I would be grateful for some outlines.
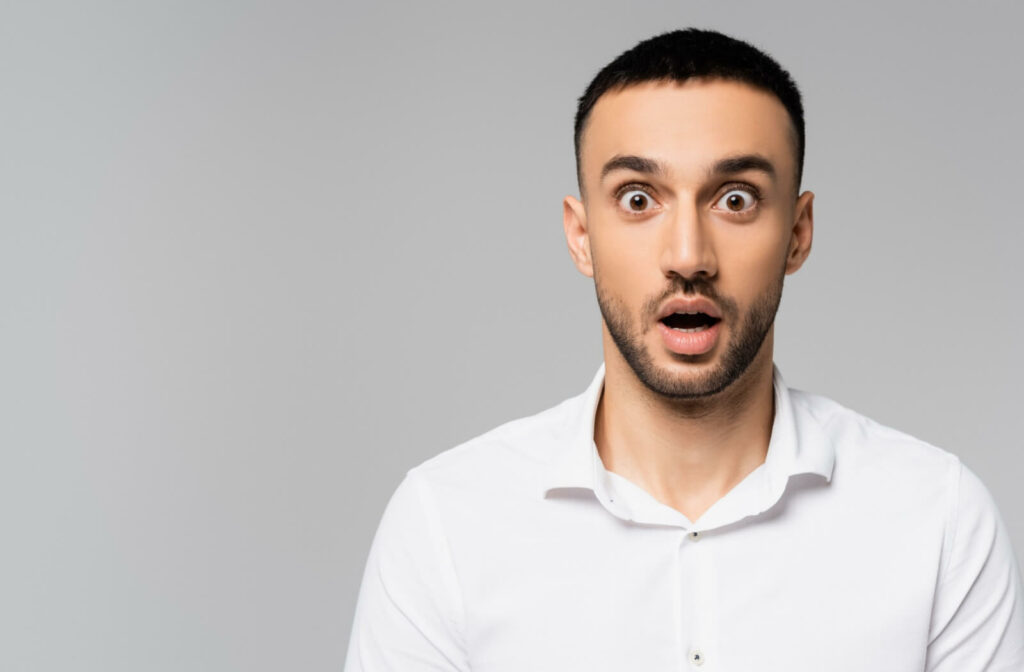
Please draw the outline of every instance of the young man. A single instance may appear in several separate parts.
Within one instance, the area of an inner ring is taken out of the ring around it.
[[[1024,592],[1007,533],[986,487],[951,454],[872,421],[825,398],[787,388],[773,362],[773,324],[785,276],[798,270],[811,250],[814,194],[799,190],[804,146],[803,112],[797,87],[774,60],[747,44],[711,31],[689,30],[657,35],[620,56],[600,72],[581,98],[575,126],[580,199],[564,199],[564,228],[572,260],[594,282],[603,319],[604,362],[585,392],[537,415],[512,421],[409,470],[389,503],[369,553],[345,669],[500,672],[706,670],[814,672],[1024,671]]]

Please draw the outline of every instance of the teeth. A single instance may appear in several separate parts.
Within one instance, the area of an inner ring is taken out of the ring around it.
[[[685,328],[676,328],[674,327],[671,329],[685,333],[693,333],[702,331],[710,328],[706,326],[700,326],[700,327],[684,329]]]

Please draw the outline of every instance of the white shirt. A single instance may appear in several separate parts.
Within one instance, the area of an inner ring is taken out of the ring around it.
[[[602,672],[777,672],[922,672],[1024,671],[1024,592],[1009,538],[988,490],[955,456],[862,416],[826,398],[787,388],[775,369],[775,415],[766,461],[694,522],[627,479],[604,468],[593,440],[594,418],[604,379],[603,364],[585,392],[538,414],[507,423],[410,469],[388,503],[371,547],[356,608],[345,671]]]

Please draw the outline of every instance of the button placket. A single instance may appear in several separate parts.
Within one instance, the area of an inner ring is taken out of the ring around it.
[[[688,646],[686,657],[690,667],[702,667],[707,663],[708,651],[714,649],[717,638],[717,617],[718,611],[715,604],[716,580],[714,561],[714,544],[707,546],[711,542],[695,543],[704,539],[706,532],[699,530],[690,530],[685,533],[683,551],[688,557],[689,577],[687,582],[690,588],[687,627],[684,636]]]

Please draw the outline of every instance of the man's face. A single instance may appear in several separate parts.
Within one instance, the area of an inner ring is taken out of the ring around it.
[[[643,384],[662,396],[678,398],[705,397],[727,389],[758,357],[769,365],[771,354],[760,351],[771,330],[781,295],[784,275],[798,269],[809,251],[813,226],[810,191],[795,199],[795,163],[792,126],[784,106],[770,94],[738,82],[692,80],[685,83],[647,83],[604,94],[593,107],[582,138],[581,153],[584,204],[568,196],[565,205],[566,237],[579,270],[593,277],[607,335]]]

